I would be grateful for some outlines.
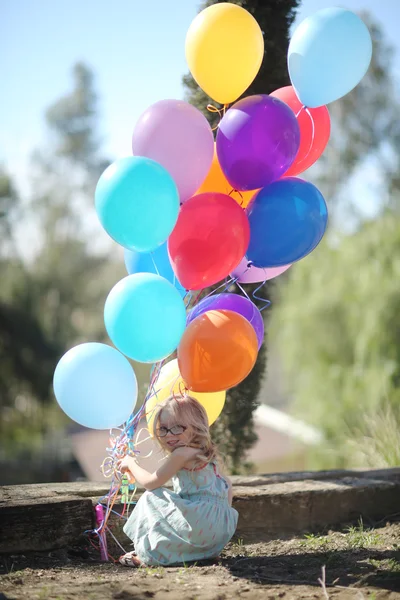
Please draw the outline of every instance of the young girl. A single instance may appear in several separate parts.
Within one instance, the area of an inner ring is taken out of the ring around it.
[[[217,557],[233,535],[237,526],[238,513],[232,506],[232,490],[230,481],[218,473],[217,451],[210,437],[207,414],[201,404],[191,396],[171,397],[159,405],[153,422],[154,436],[168,455],[164,463],[156,472],[151,473],[139,466],[133,457],[125,456],[119,463],[120,471],[130,471],[137,482],[148,490],[142,495],[123,530],[133,541],[135,552],[128,553],[120,558],[121,564],[128,566],[177,564]],[[172,478],[174,492],[162,487]]]

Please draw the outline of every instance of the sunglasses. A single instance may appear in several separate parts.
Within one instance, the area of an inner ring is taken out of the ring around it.
[[[167,428],[162,426],[158,428],[157,429],[157,433],[159,437],[165,437],[168,433],[169,432],[173,435],[181,435],[187,428],[187,427],[180,425],[176,425],[171,428]]]

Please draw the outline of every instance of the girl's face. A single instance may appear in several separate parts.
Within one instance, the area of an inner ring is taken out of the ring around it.
[[[157,438],[162,447],[171,452],[176,448],[182,446],[187,446],[192,438],[192,429],[191,427],[178,422],[174,416],[170,414],[164,408],[160,413],[156,429]]]

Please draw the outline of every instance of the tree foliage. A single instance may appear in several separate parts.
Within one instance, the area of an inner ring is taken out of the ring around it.
[[[31,164],[31,196],[19,204],[18,219],[14,216],[18,199],[13,183],[4,173],[0,178],[1,226],[7,229],[9,240],[15,241],[17,234],[31,229],[35,231],[36,243],[28,257],[20,254],[18,244],[1,244],[0,249],[0,261],[2,272],[2,284],[0,292],[0,386],[2,418],[2,444],[12,444],[17,432],[30,427],[30,439],[34,436],[35,425],[32,420],[33,408],[47,405],[46,413],[50,413],[52,394],[52,376],[58,360],[68,348],[81,341],[106,339],[102,320],[103,302],[109,289],[123,272],[122,264],[116,267],[112,253],[95,249],[88,225],[87,207],[92,205],[95,181],[99,171],[107,162],[99,152],[97,143],[98,133],[96,98],[91,71],[80,63],[74,67],[72,91],[53,104],[46,113],[48,143],[45,150],[36,151]],[[18,405],[22,408],[17,420],[13,418],[13,410],[18,412]],[[18,428],[13,428],[10,424],[18,421]]]
[[[289,388],[296,401],[296,408],[305,419],[323,430],[330,453],[328,457],[323,454],[324,466],[347,466],[353,462],[353,456],[345,442],[354,437],[355,433],[363,428],[365,419],[384,410],[390,404],[392,412],[400,409],[400,293],[398,282],[400,271],[400,231],[399,222],[392,212],[385,212],[376,220],[365,224],[354,234],[344,237],[333,247],[325,243],[306,259],[294,267],[273,313],[273,332],[278,339],[285,366]]]

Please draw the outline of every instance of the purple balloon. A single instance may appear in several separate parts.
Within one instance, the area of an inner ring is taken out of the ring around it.
[[[237,278],[238,283],[254,283],[263,282],[274,278],[280,275],[284,272],[289,269],[291,265],[287,265],[278,267],[270,267],[260,268],[250,264],[248,259],[245,256],[240,263],[231,274],[232,278]]]
[[[255,95],[242,99],[231,107],[226,113],[219,125],[216,143],[218,159],[221,167],[227,179],[234,189],[243,191],[261,188],[280,178],[287,170],[294,161],[300,145],[300,130],[295,114],[285,103],[274,97],[266,95]]]
[[[259,349],[264,341],[264,323],[259,309],[246,297],[231,293],[222,293],[207,297],[200,301],[189,313],[187,317],[187,325],[192,322],[195,318],[208,311],[213,310],[230,310],[239,314],[248,320],[253,327],[257,336],[258,344]]]
[[[211,166],[214,153],[214,140],[211,128],[207,120],[201,112],[193,106],[184,101],[170,99],[157,102],[149,107],[140,117],[133,132],[132,146],[133,154],[153,159],[167,169],[177,185],[181,202],[185,201],[195,193],[204,180]]]

